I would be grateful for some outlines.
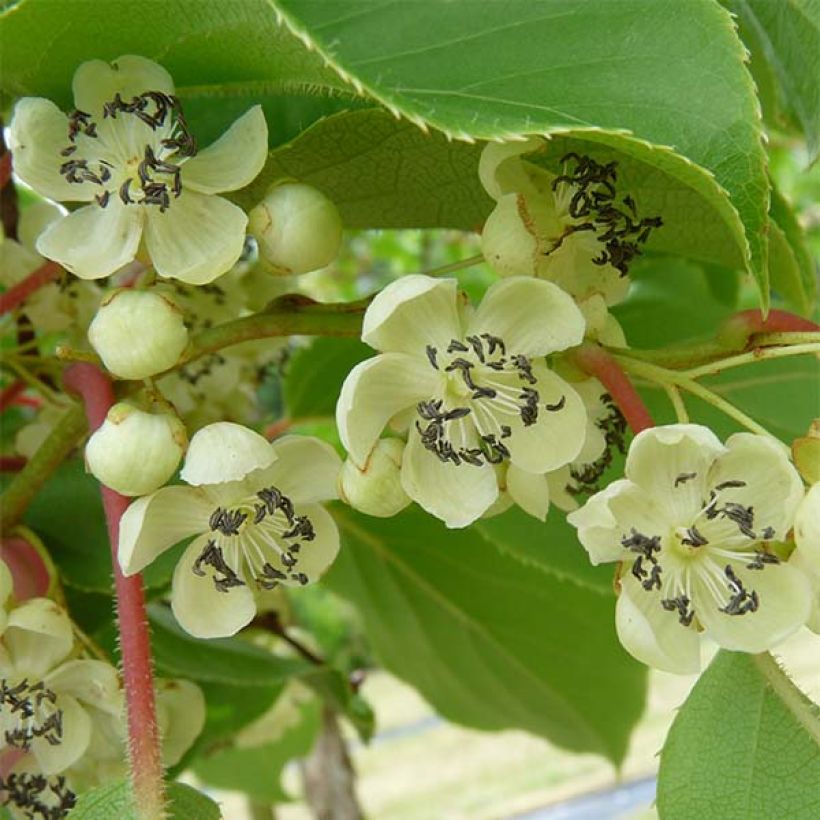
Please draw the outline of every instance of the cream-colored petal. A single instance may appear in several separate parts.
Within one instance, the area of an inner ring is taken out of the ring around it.
[[[811,487],[798,508],[794,523],[794,539],[799,552],[814,566],[816,572],[820,574],[820,482]]]
[[[116,667],[102,661],[90,659],[80,659],[66,662],[45,677],[44,682],[48,688],[62,695],[66,694],[78,700],[110,714],[118,715],[123,705],[123,695]]]
[[[144,57],[133,55],[124,55],[109,63],[99,60],[93,60],[82,63],[75,71],[72,84],[76,108],[91,114],[96,119],[102,119],[104,104],[113,100],[118,92],[125,102],[148,91],[157,91],[170,95],[174,95],[174,85],[170,74],[160,65]]]
[[[653,505],[652,501],[642,489],[628,480],[622,479],[613,482],[603,490],[595,494],[579,509],[567,515],[567,521],[578,530],[579,540],[588,552],[593,564],[623,560],[630,554],[621,543],[623,538],[630,535],[633,529],[647,537],[662,536],[668,529],[669,525],[662,510]]]
[[[0,611],[3,615],[3,626],[5,623],[5,607],[7,602],[13,591],[14,583],[11,572],[5,561],[0,560]],[[2,628],[0,628],[0,634],[2,634]]]
[[[65,658],[73,647],[73,635],[71,623],[66,612],[54,602],[45,598],[31,598],[9,613],[7,624],[2,639],[12,666],[19,674],[39,678]]]
[[[315,533],[315,539],[311,541],[302,541],[297,564],[294,568],[295,572],[304,573],[308,578],[308,583],[313,583],[320,578],[336,558],[339,550],[339,535],[335,522],[328,512],[321,506],[317,504],[309,504],[299,508],[297,513],[308,516],[313,526]],[[298,581],[287,580],[282,583],[294,586],[301,586]]]
[[[625,476],[639,486],[661,506],[668,510],[671,522],[677,526],[689,526],[700,510],[706,497],[707,475],[714,460],[726,450],[712,431],[703,426],[691,424],[676,424],[647,429],[637,435],[630,446],[625,467]]]
[[[587,434],[587,414],[582,400],[570,385],[540,362],[533,362],[531,371],[537,382],[530,387],[538,392],[538,413],[534,423],[525,426],[518,412],[496,414],[497,421],[510,427],[513,434],[504,441],[510,452],[510,461],[527,472],[536,473],[548,472],[575,460],[580,452]],[[509,383],[515,389],[524,386],[515,374],[505,374],[497,381]],[[481,399],[473,403],[474,408]],[[556,408],[548,411],[547,406]]]
[[[395,415],[435,395],[440,388],[441,378],[438,372],[430,366],[428,360],[400,353],[385,353],[360,363],[351,370],[344,382],[336,408],[336,420],[341,441],[353,460],[360,467],[364,466],[374,445],[385,426]]]
[[[494,503],[498,494],[498,484],[495,470],[489,465],[475,466],[465,463],[456,465],[449,461],[443,462],[433,453],[423,447],[418,431],[411,430],[403,458],[401,477],[405,492],[425,510],[440,519],[450,528],[464,527],[476,520]],[[475,446],[475,441],[466,440],[465,446]]]
[[[507,472],[506,481],[508,492],[514,502],[526,512],[541,521],[546,520],[550,502],[549,487],[546,475],[529,473],[511,464]]]
[[[625,576],[622,580],[622,586],[616,607],[616,628],[619,639],[626,650],[638,660],[651,667],[677,674],[696,674],[700,668],[700,639],[694,626],[687,627],[680,624],[677,613],[665,610],[661,605],[659,593],[655,590],[646,592],[632,576]]]
[[[62,737],[60,742],[54,745],[49,744],[44,738],[36,738],[31,745],[31,750],[39,765],[42,773],[47,776],[62,772],[83,756],[89,744],[91,733],[91,720],[84,708],[71,695],[63,695],[58,697],[57,705],[62,713]]]
[[[263,436],[244,426],[231,422],[216,422],[200,429],[191,438],[181,475],[182,479],[191,485],[218,484],[244,479],[250,472],[270,466],[277,458],[275,449]]]
[[[567,486],[575,483],[570,471],[570,465],[566,465],[557,470],[547,473],[546,478],[549,490],[550,497],[550,501],[553,505],[566,512],[572,512],[578,509],[580,505],[577,497],[567,491]]]
[[[525,140],[513,142],[489,142],[483,150],[479,162],[479,178],[486,191],[495,201],[508,192],[524,192],[532,189],[532,183],[521,158],[523,154],[530,153],[537,150],[546,143],[539,137],[531,137]]]
[[[481,232],[481,249],[485,259],[495,272],[504,277],[521,276],[535,276],[538,270],[543,248],[540,240],[541,230],[538,223],[548,216],[545,203],[537,202],[535,207],[530,207],[530,202],[523,194],[510,193],[500,198],[495,207],[486,220]]]
[[[504,341],[508,354],[521,354],[527,356],[542,356],[580,344],[584,335],[584,318],[571,297],[552,283],[527,277],[515,277],[494,283],[488,290],[470,323],[469,333],[478,335],[485,332],[499,337]]]
[[[693,585],[693,604],[696,615],[710,637],[725,649],[755,653],[764,652],[780,643],[805,624],[811,613],[813,601],[809,582],[804,573],[786,563],[765,566],[763,570],[751,570],[739,563],[732,563],[733,570],[749,594],[756,592],[759,603],[757,610],[740,615],[730,615],[722,611],[709,590],[698,578]]]
[[[120,521],[118,559],[123,573],[127,576],[140,572],[159,555],[185,538],[204,532],[208,529],[208,521],[214,510],[214,504],[205,491],[197,487],[169,486],[161,489],[130,504]]]
[[[452,339],[460,339],[461,331],[457,308],[457,282],[453,279],[437,279],[422,275],[411,275],[402,277],[389,285],[377,294],[366,310],[363,323],[362,340],[375,349],[384,352],[403,352],[425,358],[427,345],[442,351],[446,349]]]
[[[820,564],[797,548],[789,558],[789,566],[803,574],[808,582],[811,591],[812,601],[810,614],[806,622],[807,628],[820,635]]]
[[[256,488],[274,485],[296,504],[305,504],[329,500],[337,498],[337,482],[342,462],[334,448],[326,442],[314,437],[290,435],[277,440],[273,445],[277,459],[271,466],[248,477],[254,484]]]
[[[203,565],[200,576],[194,570],[194,565],[209,540],[209,535],[203,535],[191,543],[176,566],[172,583],[171,603],[173,612],[180,625],[191,635],[198,638],[214,638],[231,636],[250,623],[257,611],[254,596],[248,586],[239,586],[223,591],[216,589],[213,580],[213,569]]]
[[[160,276],[178,279],[189,284],[200,285],[209,283],[228,271],[241,256],[245,240],[247,216],[242,209],[222,197],[205,195],[192,190],[183,190],[179,198],[173,199],[164,214],[156,207],[146,206],[146,244],[151,260]]]
[[[85,206],[52,223],[40,237],[36,244],[37,251],[43,256],[57,262],[69,271],[82,279],[97,279],[108,276],[135,258],[142,233],[142,210],[138,207],[125,205],[117,198],[112,197],[104,209],[95,203]]]
[[[18,238],[20,243],[30,251],[34,251],[38,237],[45,229],[63,216],[65,212],[61,207],[52,202],[42,200],[26,206],[20,214],[18,225]]]
[[[205,722],[206,712],[205,698],[200,687],[190,681],[179,679],[157,679],[155,683],[156,693],[157,715],[162,737],[162,762],[165,767],[176,765],[201,732]]]
[[[746,507],[752,507],[754,518],[753,529],[760,534],[767,526],[774,530],[774,538],[784,539],[794,523],[794,516],[804,494],[803,485],[799,475],[789,460],[785,450],[767,437],[750,433],[737,433],[729,438],[726,443],[727,452],[716,460],[708,476],[708,488],[713,489],[728,481],[744,481],[745,485],[741,487],[728,487],[719,491],[719,507],[728,502],[739,503]]]
[[[12,153],[14,172],[28,185],[44,197],[60,201],[90,201],[101,191],[96,185],[69,183],[59,170],[65,159],[60,152],[69,145],[67,116],[48,99],[27,97],[20,100],[15,107],[9,131],[9,148]]]
[[[256,105],[234,122],[228,130],[215,142],[184,163],[181,171],[183,186],[205,194],[212,194],[239,189],[249,184],[261,171],[267,158],[268,146],[268,129],[261,106]]]

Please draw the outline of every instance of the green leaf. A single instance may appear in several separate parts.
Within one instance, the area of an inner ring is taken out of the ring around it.
[[[167,676],[188,678],[208,683],[250,686],[274,686],[287,682],[291,677],[300,675],[313,668],[304,661],[277,657],[263,649],[238,638],[203,640],[188,635],[176,622],[168,608],[159,604],[151,604],[148,608],[152,629],[152,644],[155,663],[159,672]]]
[[[405,228],[446,227],[475,230],[480,227],[494,204],[483,190],[478,179],[478,163],[482,146],[450,141],[438,133],[425,134],[410,122],[398,120],[383,110],[373,109],[342,113],[317,122],[292,142],[271,152],[263,173],[236,199],[241,206],[250,207],[260,200],[271,183],[280,178],[292,177],[317,187],[338,206],[345,228]]]
[[[811,159],[815,159],[820,149],[820,83],[816,80],[820,74],[820,4],[815,0],[724,0],[724,4],[738,15],[741,36],[751,52],[751,67],[753,75],[761,88],[761,97],[767,119],[777,122],[780,113],[797,122],[805,134]]]
[[[126,779],[106,784],[81,795],[75,806],[69,813],[69,818],[80,820],[110,820],[114,818],[121,820],[139,820],[141,816],[134,803],[130,784]],[[222,817],[219,807],[210,798],[188,785],[181,783],[169,783],[167,789],[169,820],[218,820]]]
[[[204,783],[217,788],[242,792],[259,802],[276,803],[286,802],[291,799],[284,791],[280,782],[282,770],[289,761],[306,755],[312,747],[321,725],[321,705],[319,700],[310,700],[301,707],[298,721],[293,725],[288,726],[276,741],[246,748],[232,748],[222,749],[196,762],[192,769]]]
[[[520,0],[506,3],[438,2],[431,0],[406,4],[368,0],[276,0],[275,6],[285,24],[327,60],[355,88],[423,127],[431,126],[459,139],[504,139],[526,134],[566,134],[617,141],[619,145],[671,146],[680,155],[713,173],[742,220],[749,247],[748,266],[757,278],[764,302],[767,294],[765,238],[768,193],[757,100],[744,61],[744,51],[727,12],[709,0],[691,0],[683,6],[676,0],[621,0],[617,3],[601,3],[596,0]],[[737,236],[745,259],[745,241]]]
[[[804,295],[805,301],[804,311],[806,316],[812,313],[815,303],[817,288],[817,276],[816,263],[809,249],[805,233],[797,218],[791,205],[777,188],[773,187],[770,208],[771,219],[776,223],[784,238],[788,244],[797,265],[799,280],[799,285],[795,284],[798,293]],[[774,280],[776,275],[773,270],[773,286],[777,286]]]
[[[373,355],[373,350],[356,339],[317,338],[307,347],[299,349],[289,362],[287,374],[284,380],[284,397],[288,415],[293,419],[306,419],[320,417],[335,418],[335,408],[343,381],[357,363]]]
[[[367,635],[385,667],[414,686],[440,714],[452,721],[487,730],[518,728],[538,734],[570,750],[598,752],[617,762],[623,758],[629,734],[644,707],[645,670],[625,654],[615,637],[613,597],[522,563],[500,550],[486,533],[479,537],[471,530],[446,530],[440,523],[414,508],[391,520],[368,518],[339,508],[334,512],[345,542],[324,583],[359,608]]]
[[[62,581],[85,592],[111,593],[113,583],[111,551],[98,481],[86,474],[81,459],[70,459],[60,466],[41,489],[26,512],[24,522],[41,536],[60,572]],[[169,582],[182,548],[180,544],[165,553],[145,571],[143,578],[147,587],[161,587]]]
[[[751,656],[739,653],[720,652],[696,685],[674,721],[661,756],[657,798],[659,815],[667,820],[689,820],[694,817],[745,820],[750,817],[810,820],[820,814],[820,716],[817,709],[791,682],[769,655]]]
[[[351,686],[345,675],[338,669],[317,667],[301,677],[302,682],[314,690],[334,711],[347,717],[363,742],[367,742],[372,738],[376,723],[375,715],[369,703],[361,696],[351,690]]]
[[[805,289],[801,270],[794,252],[784,232],[772,218],[769,224],[769,268],[772,290],[780,294],[790,308],[803,315],[810,313],[811,309],[811,301]]]

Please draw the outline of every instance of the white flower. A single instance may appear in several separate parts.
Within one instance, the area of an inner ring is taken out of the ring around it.
[[[336,498],[336,480],[342,462],[331,446],[311,437],[286,436],[272,445],[253,431],[227,421],[205,426],[192,437],[181,476],[190,486],[168,486],[131,504],[120,522],[119,561],[126,576],[140,571],[158,555],[185,538],[196,535],[177,565],[173,579],[171,600],[176,619],[190,633],[198,637],[218,637],[232,635],[249,623],[257,612],[254,592],[282,585],[300,586],[316,581],[337,555],[339,543],[335,522],[318,502]]]
[[[505,462],[528,473],[541,474],[575,459],[583,443],[586,420],[582,402],[574,390],[547,367],[542,357],[580,343],[584,330],[583,318],[571,298],[553,284],[529,278],[514,278],[494,283],[475,312],[460,303],[455,281],[417,275],[402,277],[378,294],[366,311],[362,339],[381,354],[356,366],[345,380],[337,407],[337,422],[343,444],[356,464],[364,466],[385,425],[397,416],[407,430],[408,440],[401,466],[402,485],[409,496],[450,527],[463,527],[480,517],[495,501],[499,493],[496,466]]]
[[[490,143],[483,150],[479,172],[484,187],[497,203],[482,229],[482,250],[488,263],[502,276],[527,275],[550,279],[581,301],[600,294],[609,305],[623,300],[629,287],[628,266],[653,229],[663,224],[658,217],[639,219],[633,199],[616,191],[617,163],[601,164],[590,158],[570,154],[566,159],[564,173],[555,175],[523,159],[523,154],[537,152],[546,145],[542,140],[534,138],[521,142],[504,144]]]
[[[820,483],[815,483],[811,487],[799,507],[795,517],[794,528],[795,549],[789,560],[791,564],[805,572],[812,589],[812,609],[806,625],[813,631],[820,634]]]
[[[391,437],[379,440],[374,447],[365,465],[361,469],[349,457],[344,463],[339,476],[339,497],[355,509],[376,517],[389,517],[397,514],[412,502],[401,485],[401,465],[405,444],[401,439]]]
[[[122,706],[122,695],[116,670],[109,664],[97,660],[69,659],[74,643],[71,623],[65,612],[49,599],[34,598],[10,610],[0,644],[0,748],[9,748],[33,756],[38,772],[48,775],[62,772],[80,759],[87,752],[98,715],[119,716]]]
[[[725,649],[758,653],[767,650],[789,636],[808,619],[811,592],[804,574],[775,555],[772,544],[785,538],[804,490],[798,474],[777,444],[767,438],[749,433],[734,434],[724,447],[711,431],[699,425],[673,425],[645,430],[634,439],[628,454],[624,479],[616,481],[590,499],[584,507],[568,516],[593,563],[622,562],[615,626],[626,649],[642,662],[671,672],[688,673],[699,669],[699,629]]]
[[[139,56],[125,55],[109,64],[98,60],[82,63],[74,74],[73,87],[76,110],[68,117],[46,98],[24,98],[16,105],[9,138],[16,174],[39,193],[56,201],[91,202],[57,221],[38,239],[37,250],[84,280],[108,276],[136,257],[142,239],[158,275],[201,285],[211,281],[231,268],[242,252],[247,221],[244,211],[216,194],[244,187],[257,176],[267,157],[267,127],[259,105],[248,111],[216,142],[201,152],[187,126],[170,76],[160,65]]]

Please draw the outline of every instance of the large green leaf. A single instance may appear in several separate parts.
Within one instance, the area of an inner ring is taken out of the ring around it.
[[[778,124],[779,115],[785,116],[799,124],[806,137],[810,154],[814,159],[820,149],[820,84],[817,79],[820,74],[820,2],[816,0],[723,0],[724,4],[738,15],[741,36],[751,52],[751,70],[761,91],[761,98],[767,119]]]
[[[768,192],[755,89],[744,64],[744,51],[727,12],[709,0],[621,0],[617,3],[601,3],[596,0],[514,0],[508,3],[440,2],[433,0],[403,4],[365,0],[276,0],[275,6],[287,26],[322,55],[353,86],[421,126],[432,126],[458,139],[501,139],[535,133],[567,133],[616,140],[625,145],[642,141],[668,147],[711,172],[727,192],[745,227],[750,250],[750,267],[765,292],[765,227]]]
[[[130,784],[126,779],[106,784],[82,795],[68,815],[71,820],[110,820],[114,818],[121,820],[139,820],[143,815],[135,806]],[[168,820],[220,820],[222,815],[218,806],[210,798],[185,783],[170,783],[167,787],[168,811]]]
[[[694,818],[729,820],[747,820],[751,818],[788,818],[792,820],[810,820],[820,815],[820,716],[817,708],[787,678],[769,655],[751,656],[739,653],[721,652],[701,677],[673,723],[661,756],[657,801],[660,816],[666,820],[690,820]]]
[[[799,284],[795,284],[797,293],[803,295],[805,299],[804,311],[808,316],[814,308],[817,288],[817,264],[808,247],[805,231],[799,222],[792,206],[777,188],[773,188],[770,210],[771,219],[776,223],[791,251],[797,267]],[[775,286],[775,274],[773,270],[772,282]]]
[[[390,520],[368,518],[340,508],[335,512],[343,537],[343,547],[325,583],[360,609],[367,634],[385,667],[414,686],[445,718],[486,730],[520,728],[541,735],[570,750],[598,752],[618,762],[623,758],[629,734],[644,705],[645,671],[621,649],[614,632],[614,604],[612,596],[520,562],[498,547],[487,530],[479,537],[470,530],[447,530],[438,522],[414,508]]]

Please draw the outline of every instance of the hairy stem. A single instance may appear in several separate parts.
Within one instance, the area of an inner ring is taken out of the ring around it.
[[[54,262],[48,261],[15,285],[0,295],[0,315],[7,313],[18,306],[39,289],[58,278],[62,271],[61,267]]]
[[[594,376],[603,384],[614,400],[635,435],[643,430],[654,426],[654,421],[639,395],[615,357],[610,356],[603,348],[590,344],[586,344],[574,353],[574,361],[586,372]]]
[[[157,721],[150,641],[142,577],[138,574],[127,578],[122,574],[117,557],[120,520],[131,500],[102,485],[101,492],[111,546],[124,683],[126,697],[131,779],[138,816],[142,820],[158,820],[166,815],[159,729]],[[64,380],[67,388],[80,394],[84,402],[89,428],[94,431],[102,424],[115,399],[111,383],[98,367],[86,363],[77,363],[66,371]]]
[[[2,496],[2,503],[0,507],[0,531],[7,532],[19,521],[35,495],[56,469],[80,441],[87,428],[84,412],[80,405],[75,405],[69,408],[37,451],[12,481]]]

